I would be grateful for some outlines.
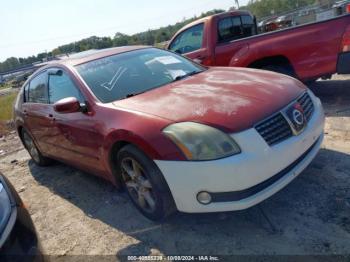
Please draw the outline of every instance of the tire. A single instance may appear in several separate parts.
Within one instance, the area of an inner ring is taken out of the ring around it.
[[[121,179],[123,186],[132,202],[139,211],[146,217],[151,220],[156,221],[162,220],[176,212],[176,207],[169,188],[161,172],[153,161],[150,159],[141,151],[136,147],[132,145],[127,145],[120,150],[117,155],[118,167],[121,175]]]
[[[286,65],[285,66],[279,65],[267,65],[260,68],[263,70],[271,71],[274,72],[287,75],[293,77],[295,77],[295,75],[292,68],[290,66]]]
[[[53,162],[53,160],[49,158],[43,156],[42,154],[36,145],[32,138],[27,131],[23,129],[22,132],[22,139],[24,146],[30,155],[33,161],[39,166],[47,166],[52,164]]]
[[[318,79],[310,79],[312,80],[308,80],[303,83],[308,87],[309,87],[315,84],[317,80]]]

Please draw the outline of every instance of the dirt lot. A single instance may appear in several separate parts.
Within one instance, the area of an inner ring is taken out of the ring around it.
[[[230,254],[285,254],[290,255],[313,254],[350,254],[350,77],[335,77],[329,81],[319,81],[311,87],[323,102],[327,115],[325,140],[322,148],[315,160],[295,181],[271,198],[257,206],[245,211],[214,214],[179,214],[164,223],[154,223],[141,216],[128,200],[125,194],[119,193],[108,183],[98,178],[61,164],[46,168],[41,168],[34,165],[14,134],[9,135],[0,141],[0,170],[7,175],[21,195],[28,208],[37,228],[45,253],[53,255],[88,254],[132,255],[139,254],[215,254],[219,255]]]

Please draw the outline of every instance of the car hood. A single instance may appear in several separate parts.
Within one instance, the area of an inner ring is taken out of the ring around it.
[[[280,74],[260,70],[241,68],[211,68],[201,73],[130,98],[114,102],[114,106],[145,113],[157,116],[175,122],[192,121],[206,124],[220,128],[228,132],[238,132],[252,127],[261,120],[276,112],[298,97],[305,90],[305,86],[297,80]]]

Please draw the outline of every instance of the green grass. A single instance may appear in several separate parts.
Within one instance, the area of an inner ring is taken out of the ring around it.
[[[17,96],[17,92],[9,94],[8,95],[0,96],[0,121],[4,121],[11,120],[13,116],[13,105],[15,100]]]

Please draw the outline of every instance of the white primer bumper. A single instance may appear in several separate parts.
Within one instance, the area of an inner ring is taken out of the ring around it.
[[[311,119],[310,119],[306,128],[300,135],[289,138],[282,142],[270,147],[254,128],[249,129],[242,132],[231,135],[241,148],[242,153],[229,157],[217,160],[209,161],[172,161],[154,160],[162,172],[169,186],[178,210],[184,212],[192,213],[228,211],[245,209],[257,204],[279,191],[300,174],[309,164],[314,158],[319,150],[323,140],[324,118],[324,114],[320,100],[309,92],[314,103],[315,109]],[[212,193],[239,191],[250,188],[266,180],[275,175],[290,165],[308,150],[313,145],[312,149],[302,160],[280,179],[253,195],[237,201],[225,202],[214,202],[207,205],[200,204],[196,198],[197,194],[202,191],[206,191]]]

